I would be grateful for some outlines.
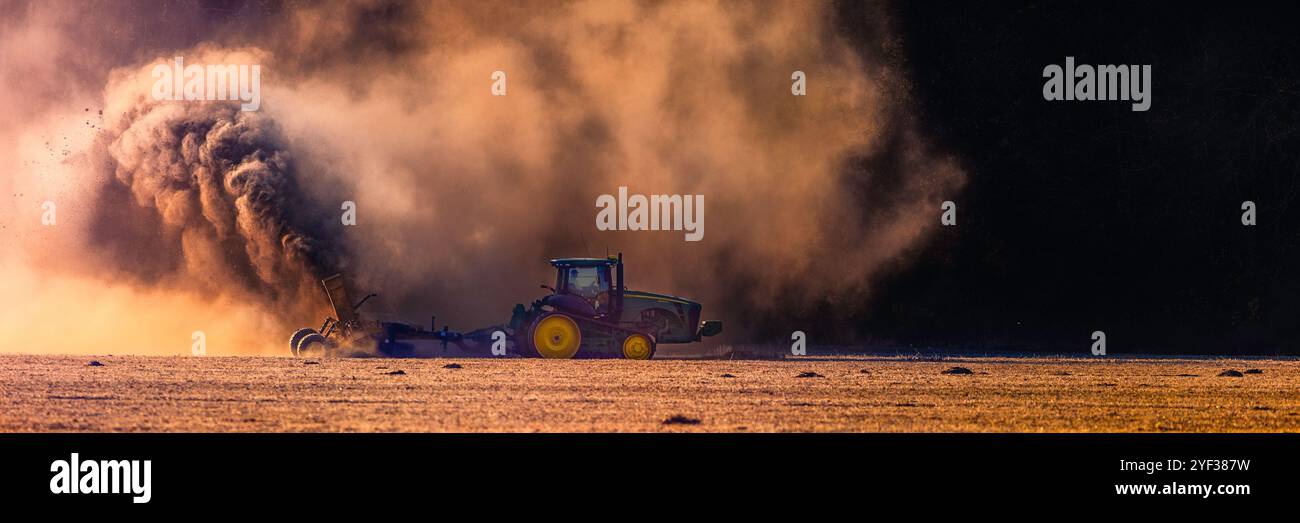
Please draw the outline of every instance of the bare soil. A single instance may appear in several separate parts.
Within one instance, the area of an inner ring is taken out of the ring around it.
[[[530,359],[296,359],[284,357],[181,357],[2,355],[0,359],[0,432],[89,431],[558,431],[704,431],[727,432],[808,431],[1224,432],[1300,430],[1300,361],[1289,359],[1068,358],[1035,357],[939,358],[873,357],[797,358],[771,361],[749,360],[558,361]],[[971,373],[944,373],[955,367],[970,369]],[[1244,373],[1240,376],[1219,376],[1230,369]]]

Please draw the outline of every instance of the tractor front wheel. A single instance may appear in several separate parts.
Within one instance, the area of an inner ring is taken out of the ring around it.
[[[653,341],[645,335],[636,333],[629,335],[623,342],[622,349],[623,356],[628,359],[641,360],[648,360],[653,356],[655,347]]]
[[[530,337],[534,348],[538,355],[544,358],[559,359],[569,359],[574,357],[577,353],[581,344],[581,332],[576,322],[572,319],[565,315],[556,313],[544,316],[533,324]]]

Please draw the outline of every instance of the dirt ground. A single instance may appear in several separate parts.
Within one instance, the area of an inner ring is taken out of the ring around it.
[[[958,357],[937,358],[877,357],[796,358],[772,361],[750,360],[557,361],[529,359],[297,359],[276,357],[4,356],[0,356],[0,431],[560,431],[1014,431],[1019,432],[1300,431],[1300,361],[1292,359],[1198,359]],[[967,368],[972,374],[943,374],[955,366]],[[1245,373],[1239,377],[1218,376],[1229,368]]]

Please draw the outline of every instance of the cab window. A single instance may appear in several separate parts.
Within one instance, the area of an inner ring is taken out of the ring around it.
[[[608,295],[610,288],[608,267],[574,267],[567,270],[567,292],[581,297],[592,303],[598,310],[607,305]]]

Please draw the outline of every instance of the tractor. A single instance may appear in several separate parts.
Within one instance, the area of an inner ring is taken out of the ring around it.
[[[675,296],[630,290],[625,287],[623,257],[620,252],[616,257],[596,258],[563,258],[549,261],[556,271],[555,285],[540,285],[551,292],[527,306],[515,304],[509,323],[486,327],[464,333],[452,331],[444,325],[439,331],[434,316],[428,330],[416,325],[367,319],[357,311],[374,293],[351,306],[348,301],[345,282],[340,275],[321,281],[336,315],[325,320],[320,329],[300,328],[290,339],[293,355],[305,355],[322,349],[328,354],[343,348],[372,345],[377,353],[393,356],[434,356],[454,352],[464,355],[503,355],[488,348],[505,344],[505,353],[523,357],[651,359],[659,344],[690,343],[719,334],[723,328],[720,321],[700,319],[702,307],[699,303]]]

